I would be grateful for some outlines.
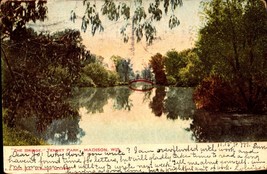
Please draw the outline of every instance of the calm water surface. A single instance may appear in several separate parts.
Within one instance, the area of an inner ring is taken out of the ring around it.
[[[34,118],[21,121],[26,129],[31,130],[36,136],[41,137],[51,144],[148,144],[184,143],[199,142],[245,141],[267,141],[267,115],[246,115],[232,114],[212,113],[195,109],[195,105],[192,99],[193,88],[165,87],[156,87],[149,91],[143,92],[131,90],[126,86],[122,87],[98,88],[84,88],[76,89],[73,97],[70,101],[71,105],[79,111],[80,118],[72,118],[74,117],[53,120],[42,133],[36,130],[36,121]]]
[[[134,91],[129,89],[128,87],[117,87],[113,88],[87,88],[80,90],[78,95],[73,99],[73,103],[79,108],[79,112],[81,117],[79,125],[80,127],[85,133],[81,140],[81,144],[116,144],[139,143],[186,143],[195,141],[190,131],[190,125],[192,122],[192,116],[195,111],[195,106],[192,100],[191,94],[193,89],[187,88],[171,88],[159,87],[147,92]]]

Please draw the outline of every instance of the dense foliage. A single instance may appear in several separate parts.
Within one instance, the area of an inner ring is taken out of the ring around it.
[[[131,77],[132,79],[134,76],[133,67],[132,69],[133,64],[131,63],[131,59],[128,58],[128,59],[123,58],[119,56],[112,56],[111,59],[113,61],[115,68],[116,71],[119,76],[119,82],[124,83],[126,83],[124,82],[128,83]]]
[[[200,60],[197,54],[197,50],[195,49],[189,49],[178,52],[175,50],[168,51],[166,54],[166,58],[165,63],[166,71],[168,82],[168,84],[174,84],[177,86],[194,86],[198,85],[205,75],[205,71],[203,65],[203,64]]]
[[[5,130],[5,135],[10,135],[14,131],[20,133],[5,139],[5,145],[10,145],[11,140],[18,145],[24,145],[28,143],[38,144],[38,140],[33,137],[19,126],[19,121],[32,117],[36,118],[36,129],[41,132],[45,130],[55,119],[64,118],[71,118],[80,119],[76,109],[72,108],[66,99],[70,96],[73,87],[81,84],[89,86],[97,85],[100,86],[109,86],[114,85],[117,81],[117,74],[107,70],[102,66],[96,57],[86,50],[82,42],[81,36],[79,31],[66,29],[65,31],[59,32],[52,35],[40,33],[36,33],[33,29],[26,28],[26,23],[30,21],[44,20],[46,16],[46,10],[45,1],[6,1],[1,4],[1,51],[2,85],[2,109],[6,111],[3,118]],[[99,83],[100,76],[96,78],[97,73],[104,74],[102,81],[108,83]],[[86,75],[86,71],[90,67],[95,67],[92,72]],[[17,137],[25,137],[25,142]]]
[[[239,106],[241,104],[240,111],[253,112],[260,112],[267,109],[267,25],[267,13],[261,0],[241,0],[243,1],[229,0],[225,1],[221,0],[213,0],[212,2],[204,4],[204,12],[206,20],[205,26],[200,30],[199,37],[200,38],[197,44],[200,59],[204,62],[205,68],[214,79],[210,79],[210,83],[216,82],[218,78],[222,82],[214,84],[226,84],[222,86],[211,86],[208,88],[205,87],[205,81],[196,92],[196,99],[204,97],[203,92],[204,89],[211,91],[214,88],[220,90],[212,95],[207,95],[205,100],[213,101],[215,96],[220,99],[221,95],[230,97],[232,101],[238,101]],[[223,92],[225,87],[229,86],[228,90]],[[227,100],[225,101],[222,105],[227,105]],[[232,93],[236,93],[239,95],[232,95]],[[208,108],[210,105],[206,105]],[[223,95],[226,92],[227,94]]]
[[[118,81],[118,77],[117,73],[109,70],[106,70],[104,66],[98,63],[93,63],[86,65],[83,69],[83,73],[88,77],[92,79],[94,85],[96,86],[103,87],[112,86],[116,85],[117,81]]]
[[[165,57],[163,56],[159,53],[157,53],[157,54],[151,57],[150,62],[149,62],[154,74],[155,74],[156,85],[157,84],[161,85],[165,85],[167,84],[167,80],[165,72]]]
[[[196,89],[194,96],[195,101],[198,108],[201,108],[209,110],[218,111],[238,112],[240,109],[244,109],[244,107],[242,104],[242,99],[238,94],[238,90],[235,88],[229,83],[225,81],[221,78],[217,76],[212,76],[204,79]]]
[[[81,66],[79,60],[82,59],[83,47],[79,46],[80,32],[67,30],[61,33],[57,33],[53,36],[46,36],[41,34],[37,35],[31,29],[16,31],[16,37],[12,40],[7,41],[3,46],[2,57],[5,61],[3,69],[4,78],[2,82],[3,89],[2,93],[3,101],[3,108],[7,109],[7,117],[4,119],[8,126],[14,127],[17,120],[21,117],[27,117],[34,116],[38,118],[38,128],[40,131],[45,129],[46,125],[54,119],[60,117],[64,117],[77,115],[77,112],[71,109],[68,104],[64,102],[64,97],[66,97],[70,94],[71,88],[71,84],[77,80]]]
[[[28,1],[8,1],[0,2],[0,18],[1,40],[8,37],[13,38],[17,36],[13,36],[14,31],[19,31],[23,29],[25,29],[25,24],[30,21],[34,22],[38,20],[43,21],[46,17],[47,9],[46,5],[46,1],[40,0],[32,0]]]
[[[155,75],[156,82],[157,84],[166,85],[184,86],[189,87],[193,87],[199,84],[206,74],[206,72],[204,68],[203,63],[199,58],[197,54],[197,50],[195,49],[188,49],[180,52],[179,52],[175,50],[171,50],[166,53],[166,56],[163,56],[159,53],[151,57],[150,61],[150,65]]]
[[[152,70],[151,66],[148,66],[144,67],[141,71],[141,76],[143,79],[154,80],[153,77]]]

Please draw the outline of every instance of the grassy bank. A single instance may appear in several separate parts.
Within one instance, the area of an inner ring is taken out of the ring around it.
[[[23,130],[16,128],[10,128],[5,124],[3,124],[3,145],[6,146],[21,146],[36,145],[48,145],[44,140],[37,138],[29,132],[25,130]]]

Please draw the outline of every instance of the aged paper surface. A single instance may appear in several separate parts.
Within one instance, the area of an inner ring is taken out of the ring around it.
[[[84,46],[94,64],[100,64],[111,72],[117,70],[114,59],[122,58],[125,62],[119,66],[129,65],[129,74],[120,76],[126,84],[113,87],[108,86],[102,87],[106,79],[101,77],[98,87],[73,87],[73,97],[65,100],[72,105],[78,113],[78,117],[66,117],[56,116],[51,120],[50,116],[16,117],[16,126],[31,133],[36,137],[45,141],[44,145],[31,144],[27,146],[14,145],[4,146],[4,173],[109,173],[158,172],[188,172],[227,171],[251,171],[267,169],[267,114],[252,114],[212,112],[197,109],[192,97],[195,87],[176,87],[178,83],[164,86],[154,85],[155,77],[146,75],[153,70],[144,71],[149,68],[149,60],[158,53],[165,56],[168,52],[175,53],[194,48],[199,38],[198,32],[203,25],[201,17],[201,4],[209,0],[183,0],[183,5],[174,11],[167,14],[163,13],[160,21],[153,21],[153,25],[157,30],[155,37],[152,44],[147,43],[145,30],[142,34],[143,38],[138,42],[138,24],[133,23],[132,17],[127,20],[120,18],[116,21],[110,21],[107,16],[101,18],[103,25],[103,32],[98,27],[93,37],[92,33],[93,27],[88,24],[85,32],[83,33],[82,20],[86,7],[81,0],[48,0],[47,5],[47,20],[26,23],[27,28],[31,28],[38,34],[42,33],[56,36],[67,29],[79,31]],[[122,7],[124,2],[129,4],[131,15],[138,6],[139,0],[115,0],[116,4]],[[179,20],[179,25],[170,30],[169,19],[174,13]],[[89,0],[91,5],[96,5],[99,12],[105,0]],[[63,44],[56,38],[51,45],[59,43],[58,51]],[[65,75],[64,71],[57,67],[53,72]],[[144,10],[148,8],[150,1],[143,1]],[[134,84],[140,82],[146,83],[140,89]],[[186,71],[194,66],[193,62],[182,70]],[[17,113],[28,115],[20,108]],[[10,66],[17,76],[21,71],[15,72],[15,67]],[[126,36],[121,32],[125,26]],[[71,53],[72,47],[64,51]],[[35,51],[31,50],[26,53],[30,55]],[[27,102],[21,106],[27,108]],[[51,107],[44,104],[40,107]],[[129,42],[123,42],[126,37]],[[63,52],[63,57],[69,55]],[[3,98],[4,102],[10,98]],[[160,8],[164,9],[163,3]],[[75,20],[72,19],[75,13]],[[36,72],[36,76],[40,75]]]
[[[243,171],[266,170],[267,150],[267,146],[265,142],[252,143],[244,142],[242,143],[205,143],[168,145],[170,144],[155,145],[124,145],[74,146],[53,146],[23,147],[4,147],[5,160],[4,167],[6,173],[119,173],[123,172],[127,173],[138,172],[195,172],[222,171]]]

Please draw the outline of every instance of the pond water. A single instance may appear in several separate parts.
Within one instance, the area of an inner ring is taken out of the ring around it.
[[[79,111],[80,118],[68,118],[53,120],[43,132],[37,131],[35,127],[36,121],[34,118],[21,121],[26,129],[31,130],[35,135],[44,139],[49,143],[54,145],[73,144],[78,144],[82,145],[95,144],[153,144],[205,142],[244,141],[267,141],[267,115],[248,115],[213,113],[197,110],[192,98],[193,88],[165,87],[156,87],[146,92],[132,90],[127,86],[120,87],[98,88],[81,88],[74,90],[74,95],[70,101],[71,105]]]
[[[187,88],[170,88],[160,87],[144,92],[131,90],[126,86],[121,87],[107,88],[88,88],[80,89],[75,98],[73,98],[72,103],[74,105],[78,108],[81,117],[79,125],[80,127],[85,133],[81,140],[81,144],[106,144],[153,143],[183,143],[194,142],[191,131],[189,131],[192,120],[191,116],[194,114],[195,108],[191,95],[193,89]]]

